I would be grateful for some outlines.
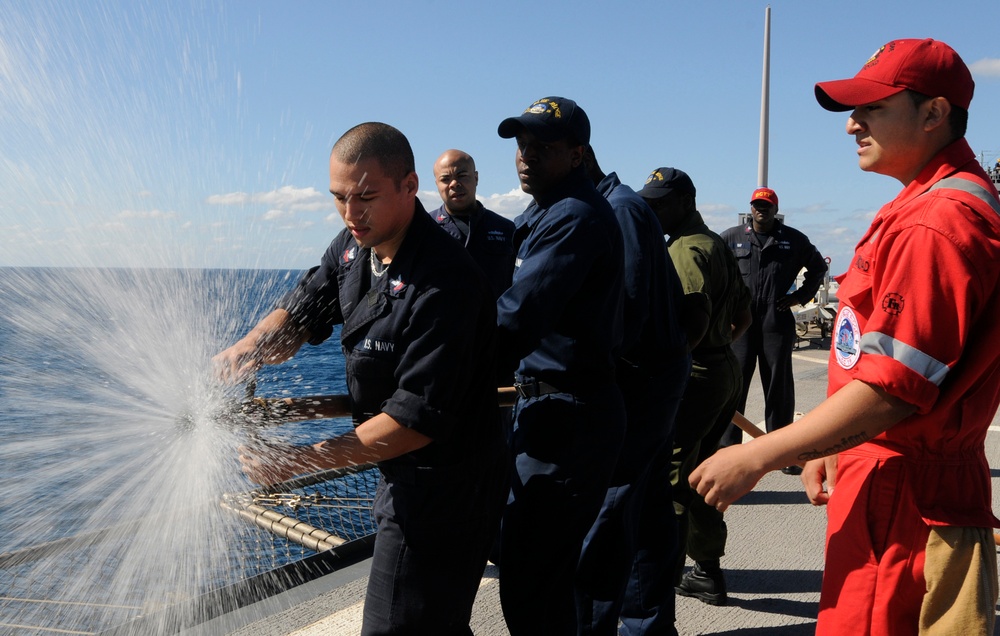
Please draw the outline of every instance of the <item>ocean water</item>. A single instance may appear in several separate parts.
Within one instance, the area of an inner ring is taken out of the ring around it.
[[[0,634],[42,633],[41,628],[80,633],[96,632],[241,580],[313,553],[245,522],[217,505],[225,494],[250,492],[254,487],[239,471],[237,448],[260,437],[298,443],[324,439],[350,427],[346,420],[303,422],[255,432],[237,418],[220,417],[246,397],[246,386],[219,386],[212,371],[210,357],[239,338],[295,283],[301,272],[280,270],[129,270],[0,268]],[[270,397],[342,394],[347,389],[337,333],[320,347],[307,346],[290,362],[261,370],[256,379],[256,395]]]

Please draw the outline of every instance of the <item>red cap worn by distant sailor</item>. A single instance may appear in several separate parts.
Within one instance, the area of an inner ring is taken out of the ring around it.
[[[889,42],[876,51],[852,79],[820,82],[815,85],[816,99],[823,108],[837,112],[851,111],[858,106],[882,100],[908,89],[930,97],[944,97],[954,106],[968,110],[974,91],[974,82],[968,68],[956,52],[945,43],[931,39],[900,39]]]
[[[755,188],[750,203],[760,200],[766,201],[776,206],[778,205],[778,198],[774,190],[764,187],[760,187],[756,189]]]

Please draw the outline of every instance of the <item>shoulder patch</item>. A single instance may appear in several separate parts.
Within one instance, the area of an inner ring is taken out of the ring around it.
[[[837,362],[843,369],[850,369],[855,366],[860,356],[860,343],[861,335],[856,315],[850,307],[843,307],[837,318],[835,336],[834,351]]]

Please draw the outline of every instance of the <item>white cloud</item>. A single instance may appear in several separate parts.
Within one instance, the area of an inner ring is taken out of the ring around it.
[[[972,63],[969,67],[973,75],[980,77],[989,77],[1000,78],[1000,59],[994,58],[985,58]]]
[[[839,226],[826,229],[826,234],[836,237],[844,236],[849,238],[852,242],[856,241],[857,230],[853,228]]]
[[[427,211],[432,211],[441,206],[442,202],[438,191],[420,190],[417,195],[422,204]]]
[[[240,192],[220,195],[210,195],[206,200],[207,203],[214,205],[243,205],[251,202],[252,195]]]
[[[297,188],[290,186],[284,186],[273,191],[254,193],[236,192],[209,196],[205,201],[211,205],[230,206],[267,206],[267,210],[260,216],[260,221],[269,222],[285,220],[286,224],[280,229],[288,229],[292,226],[286,221],[297,213],[328,210],[333,204],[330,196],[313,188]],[[308,228],[312,222],[298,223],[298,228]]]
[[[486,197],[477,197],[483,204],[487,208],[494,211],[501,216],[512,219],[521,214],[524,210],[532,201],[531,196],[524,192],[519,188],[515,188],[508,192],[503,194],[493,194]]]
[[[261,218],[266,221],[273,220],[290,217],[294,215],[291,211],[276,209],[271,209],[264,213],[264,214]]]
[[[833,209],[826,203],[813,203],[797,209],[795,210],[804,214],[829,213]]]
[[[697,204],[697,208],[701,214],[707,226],[714,231],[719,233],[739,223],[739,215],[735,207],[728,204],[708,203],[706,204]]]
[[[501,194],[492,194],[485,197],[478,194],[476,198],[487,208],[506,218],[512,219],[521,214],[531,201],[531,196],[525,193],[520,188],[516,188],[507,193]],[[418,191],[418,197],[428,211],[436,210],[441,204],[440,194],[436,191]]]
[[[289,211],[312,211],[326,209],[332,205],[332,201],[329,196],[311,187],[307,188],[297,188],[290,186],[284,186],[278,189],[267,192],[253,193],[237,192],[210,196],[206,199],[207,203],[214,205],[247,205],[262,204],[267,205],[274,209],[283,209]]]

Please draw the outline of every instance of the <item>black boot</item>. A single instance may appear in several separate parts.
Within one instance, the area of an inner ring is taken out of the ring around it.
[[[694,568],[683,576],[679,584],[675,587],[675,591],[678,595],[696,598],[708,604],[718,606],[726,605],[727,597],[725,579],[718,560],[696,562]]]

